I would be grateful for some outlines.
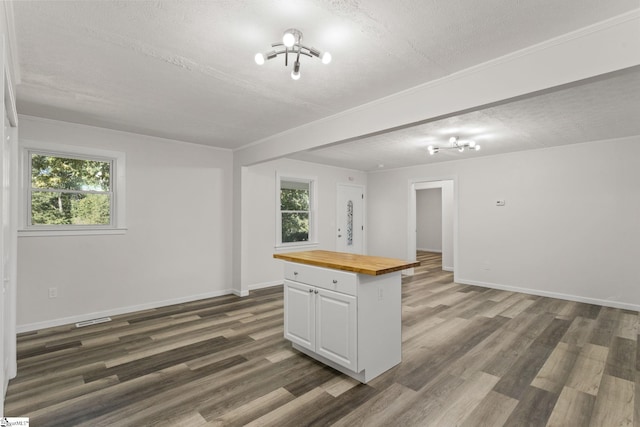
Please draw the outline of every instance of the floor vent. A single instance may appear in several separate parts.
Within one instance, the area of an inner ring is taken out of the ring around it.
[[[112,320],[110,317],[104,317],[102,318],[94,319],[81,322],[79,322],[75,324],[77,328],[88,326],[96,324],[108,322]]]

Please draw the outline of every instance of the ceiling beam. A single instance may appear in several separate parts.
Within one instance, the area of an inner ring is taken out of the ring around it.
[[[474,110],[489,105],[623,69],[640,65],[640,8],[630,12],[515,52],[493,60],[340,113],[272,136],[255,142],[236,150],[234,154],[236,165],[246,166],[286,156],[293,153],[360,138],[422,123],[461,112]]]

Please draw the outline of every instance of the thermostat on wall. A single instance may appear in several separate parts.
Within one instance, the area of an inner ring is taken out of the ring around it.
[[[505,206],[505,200],[497,200],[496,202],[496,206]]]

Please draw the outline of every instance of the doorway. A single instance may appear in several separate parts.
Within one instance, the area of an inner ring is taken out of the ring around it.
[[[338,184],[337,189],[336,230],[336,251],[358,254],[363,254],[364,247],[364,187],[358,185]]]
[[[409,194],[409,205],[408,210],[409,214],[408,227],[408,253],[409,259],[415,259],[417,248],[417,217],[418,213],[417,200],[417,192],[423,190],[436,189],[440,189],[441,205],[441,237],[442,269],[448,271],[453,271],[455,280],[457,245],[457,209],[455,193],[455,179],[441,179],[439,180],[426,180],[414,181],[410,183]]]

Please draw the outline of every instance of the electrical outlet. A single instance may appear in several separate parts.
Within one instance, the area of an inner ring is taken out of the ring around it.
[[[50,299],[55,298],[57,298],[58,294],[58,292],[57,287],[50,287],[48,290],[48,294]]]

